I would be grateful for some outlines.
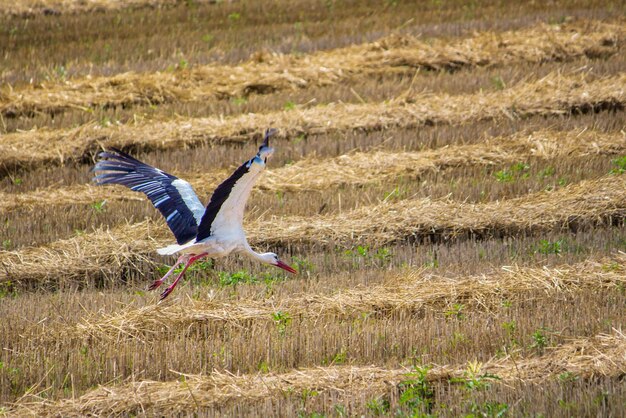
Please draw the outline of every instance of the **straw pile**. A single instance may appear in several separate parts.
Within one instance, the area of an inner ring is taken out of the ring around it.
[[[260,188],[271,190],[327,190],[330,186],[349,185],[361,185],[415,178],[428,171],[438,171],[453,167],[470,166],[496,165],[517,162],[530,157],[549,159],[568,157],[580,157],[596,154],[611,155],[626,152],[626,137],[624,133],[608,134],[592,131],[562,131],[544,130],[530,133],[520,133],[510,136],[490,138],[479,144],[447,146],[442,148],[417,152],[399,152],[377,151],[361,153],[357,152],[325,160],[305,159],[279,169],[268,171]]]
[[[146,255],[154,252],[158,245],[155,241],[165,242],[167,236],[163,226],[156,227],[153,222],[146,221],[137,224],[127,225],[110,230],[99,229],[92,233],[54,242],[46,246],[25,248],[18,251],[0,251],[0,282],[9,281],[15,283],[33,281],[59,283],[75,281],[84,282],[88,278],[98,278],[102,277],[118,281],[130,269],[140,273],[143,269],[138,266],[145,263],[152,264]]]
[[[132,191],[124,187],[114,186],[98,186],[94,184],[80,184],[63,187],[48,187],[22,193],[6,193],[0,192],[0,211],[7,213],[14,210],[34,209],[43,206],[48,208],[56,206],[75,204],[91,204],[104,200],[108,202],[119,201],[142,201],[149,202],[143,194]],[[196,172],[179,175],[182,178],[189,179],[200,196],[209,194],[219,183],[227,178],[231,173],[225,170],[215,170],[200,176]]]
[[[124,126],[105,127],[91,124],[68,130],[36,130],[5,135],[0,146],[0,170],[5,172],[17,167],[30,167],[46,164],[61,164],[66,161],[88,159],[89,154],[103,146],[108,147],[143,149],[172,149],[199,145],[211,142],[245,141],[256,137],[269,126],[281,129],[277,137],[288,138],[301,134],[314,135],[352,130],[373,131],[391,127],[412,128],[426,124],[455,124],[500,118],[522,118],[534,115],[563,115],[575,112],[598,111],[604,109],[622,109],[626,101],[626,74],[589,81],[585,75],[569,76],[551,74],[535,82],[522,83],[505,90],[453,96],[445,94],[410,94],[387,102],[370,104],[352,104],[338,103],[288,111],[278,111],[261,114],[248,114],[225,118],[217,117],[185,119]]]
[[[490,138],[479,144],[452,146],[418,152],[390,152],[386,151],[358,152],[327,159],[308,158],[274,170],[268,170],[259,189],[273,191],[297,191],[324,190],[332,186],[347,185],[353,186],[416,178],[428,171],[437,171],[452,167],[494,165],[517,162],[530,157],[549,159],[565,157],[583,157],[589,155],[613,155],[626,152],[626,135],[619,133],[607,134],[589,130],[563,131],[544,130],[531,133],[519,133],[512,136]],[[41,206],[49,207],[72,204],[89,204],[106,199],[108,201],[127,201],[146,200],[141,194],[132,192],[124,188],[99,187],[87,184],[43,189],[18,194],[0,193],[0,211],[7,212],[18,209],[32,209]],[[229,176],[228,170],[216,170],[209,173],[180,173],[180,177],[189,180],[200,196],[208,196],[217,185]]]
[[[155,7],[172,6],[178,4],[178,0],[91,0],[87,1],[83,0],[22,0],[16,1],[4,0],[0,0],[0,14],[15,16],[27,17],[42,14],[48,15],[71,14],[90,12],[114,11],[124,9],[134,9],[146,7]],[[212,2],[216,0],[197,0],[197,3]]]
[[[183,304],[161,305],[152,305],[137,309],[130,308],[109,316],[97,316],[86,318],[74,328],[66,331],[74,337],[90,337],[115,341],[131,337],[143,340],[157,337],[165,330],[169,331],[184,330],[194,323],[216,321],[271,321],[273,313],[278,311],[287,312],[293,317],[307,317],[318,318],[324,316],[339,318],[358,316],[364,312],[388,315],[397,312],[417,312],[427,307],[443,309],[456,303],[483,308],[499,304],[505,297],[508,301],[527,296],[529,291],[543,291],[548,295],[585,289],[597,289],[623,287],[626,282],[626,254],[620,253],[611,258],[587,261],[571,265],[565,265],[554,268],[537,268],[503,267],[501,271],[490,275],[450,278],[429,274],[419,270],[390,272],[386,275],[385,284],[361,289],[344,289],[332,295],[306,295],[278,300],[239,300],[235,302],[209,301],[187,301]]]
[[[466,66],[489,66],[523,62],[561,61],[582,56],[594,57],[611,55],[618,51],[618,43],[626,33],[626,25],[602,23],[597,21],[583,21],[562,25],[540,25],[523,30],[500,33],[486,32],[470,38],[451,41],[436,40],[427,43],[411,37],[391,36],[376,42],[302,56],[260,54],[255,59],[237,66],[201,66],[194,69],[167,73],[123,73],[115,76],[72,80],[55,83],[45,83],[17,90],[5,89],[0,96],[0,113],[5,116],[30,115],[40,112],[57,113],[69,109],[85,109],[96,106],[126,106],[134,104],[152,104],[177,101],[200,101],[212,97],[225,98],[245,96],[254,93],[265,94],[280,90],[329,85],[350,78],[384,72],[404,72],[417,68],[452,70]]]
[[[588,224],[599,224],[623,218],[626,214],[626,176],[610,176],[595,180],[583,181],[552,192],[540,192],[508,200],[474,204],[448,200],[412,199],[395,202],[386,202],[373,206],[366,206],[344,213],[306,218],[294,216],[286,219],[276,218],[265,222],[271,223],[271,229],[254,222],[248,229],[253,240],[260,238],[264,243],[277,245],[296,242],[341,245],[360,243],[382,245],[407,239],[419,239],[426,236],[447,238],[462,234],[488,235],[511,234],[558,228],[575,228]]]
[[[322,396],[333,393],[340,397],[361,394],[369,398],[374,395],[391,394],[395,399],[400,389],[398,384],[407,379],[409,368],[389,369],[373,366],[331,366],[308,369],[295,370],[280,374],[273,373],[249,375],[237,375],[227,372],[216,371],[208,375],[184,375],[185,379],[167,382],[149,381],[140,381],[107,387],[100,387],[76,399],[65,399],[55,402],[40,398],[21,400],[10,412],[12,416],[29,416],[112,415],[133,413],[156,414],[169,414],[225,404],[237,400],[255,401],[292,396],[297,399],[306,391],[315,390]],[[626,370],[626,337],[620,330],[614,330],[612,334],[602,334],[589,338],[579,338],[552,349],[546,354],[538,357],[494,359],[473,367],[478,374],[486,373],[498,376],[504,382],[538,382],[553,378],[564,372],[570,372],[581,378],[591,378],[599,376],[617,377],[623,375]],[[451,378],[462,378],[471,365],[435,365],[427,374],[430,382],[447,381]]]
[[[552,192],[540,192],[509,200],[475,204],[446,200],[414,199],[396,202],[386,202],[339,214],[303,218],[295,216],[284,218],[250,222],[246,228],[250,241],[255,244],[274,245],[301,243],[317,244],[350,245],[366,243],[378,245],[409,239],[419,239],[427,236],[448,238],[460,234],[513,234],[523,231],[531,232],[555,228],[595,225],[623,218],[626,214],[626,176],[608,176],[597,180],[583,181]],[[147,261],[146,255],[153,252],[156,247],[167,244],[170,236],[163,222],[144,221],[140,223],[118,227],[112,230],[98,230],[92,233],[56,242],[47,246],[0,252],[0,265],[5,273],[0,279],[16,282],[39,280],[83,280],[95,275],[115,278],[136,259]]]

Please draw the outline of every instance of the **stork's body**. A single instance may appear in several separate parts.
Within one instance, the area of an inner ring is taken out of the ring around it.
[[[100,153],[101,160],[94,166],[94,171],[103,173],[93,179],[99,184],[120,184],[146,194],[153,204],[162,214],[177,240],[177,243],[157,250],[160,255],[179,255],[177,262],[161,279],[155,281],[148,289],[156,289],[169,277],[180,264],[185,265],[174,281],[161,295],[161,300],[168,296],[191,265],[197,260],[205,257],[218,258],[234,253],[240,253],[260,262],[273,265],[295,274],[295,270],[278,259],[275,253],[257,253],[248,244],[242,224],[245,206],[252,189],[265,167],[267,159],[272,155],[273,150],[268,143],[273,130],[267,130],[263,143],[254,157],[239,167],[230,177],[217,187],[205,209],[190,184],[185,181],[146,164],[118,150]]]

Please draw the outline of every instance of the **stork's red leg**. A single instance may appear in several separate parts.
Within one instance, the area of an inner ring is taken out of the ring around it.
[[[180,256],[177,261],[164,276],[159,279],[154,281],[148,288],[149,292],[159,287],[164,281],[167,277],[169,277],[180,264],[187,261],[188,260],[190,256],[187,254]]]
[[[176,278],[173,283],[169,286],[161,293],[160,300],[164,299],[171,293],[178,283],[179,281],[184,275],[186,271],[195,261],[208,255],[207,253],[202,253],[202,254],[191,256],[186,263],[183,269]]]

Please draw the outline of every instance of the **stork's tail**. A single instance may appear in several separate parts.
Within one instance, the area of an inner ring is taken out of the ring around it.
[[[157,253],[161,255],[170,255],[174,254],[178,252],[185,247],[184,245],[174,244],[158,249],[157,248]]]

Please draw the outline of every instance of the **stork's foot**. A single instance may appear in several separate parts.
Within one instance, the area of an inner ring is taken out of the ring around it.
[[[172,284],[165,289],[161,294],[160,301],[164,300],[174,289],[180,280],[184,275],[186,271],[194,262],[203,257],[207,256],[207,253],[201,253],[203,254],[195,255],[190,257],[186,256],[182,256],[179,259],[179,263],[184,262],[185,264],[182,270],[178,275]],[[156,282],[161,282],[174,270],[173,266],[168,273],[161,279],[152,284],[151,289],[153,285],[156,289],[161,283]]]
[[[172,266],[164,276],[159,279],[154,281],[148,288],[149,292],[150,291],[154,290],[161,286],[166,279],[172,274],[179,265],[183,263],[187,263],[189,256],[187,255],[183,255],[178,258],[178,259],[176,263]]]
[[[155,280],[148,288],[149,291],[155,290],[156,289],[162,285],[164,280],[162,279],[157,279],[159,280]]]
[[[165,289],[161,294],[160,297],[160,301],[164,300],[174,289],[175,285],[171,285]]]

